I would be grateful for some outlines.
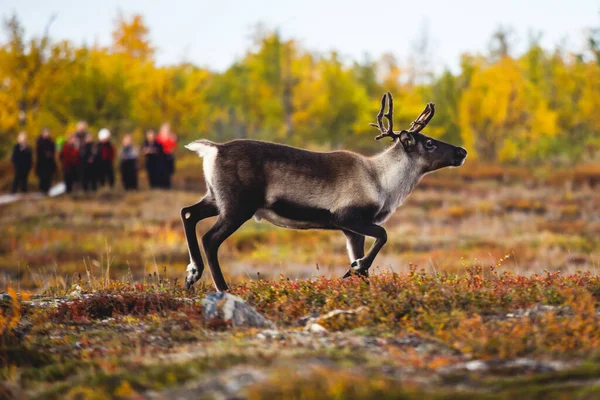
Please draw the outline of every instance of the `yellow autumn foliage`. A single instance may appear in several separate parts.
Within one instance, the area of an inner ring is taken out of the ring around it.
[[[319,149],[344,147],[377,150],[382,148],[372,140],[376,132],[369,126],[379,109],[381,94],[391,91],[395,99],[395,129],[405,129],[429,101],[436,103],[436,116],[423,133],[466,146],[472,157],[489,161],[520,162],[544,160],[559,157],[575,160],[585,157],[598,157],[600,134],[600,63],[577,54],[544,49],[534,43],[520,56],[487,57],[463,53],[458,74],[448,71],[429,80],[415,80],[418,67],[386,54],[375,60],[352,61],[334,51],[322,54],[305,49],[294,39],[283,39],[277,31],[259,31],[248,50],[222,73],[186,62],[160,66],[153,60],[156,49],[150,41],[150,30],[141,15],[126,17],[119,15],[115,25],[110,46],[79,46],[67,41],[54,41],[49,37],[28,37],[16,17],[7,21],[5,41],[0,43],[0,157],[6,157],[19,131],[26,130],[31,140],[45,125],[57,136],[69,134],[78,120],[87,120],[93,132],[107,126],[117,140],[125,133],[134,133],[138,141],[142,132],[168,121],[181,139],[207,138],[221,141],[239,138],[251,138],[284,142],[300,146],[311,144]]]

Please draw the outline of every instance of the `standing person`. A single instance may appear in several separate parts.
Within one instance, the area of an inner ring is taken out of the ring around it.
[[[86,167],[86,163],[84,159],[85,153],[86,139],[89,135],[88,130],[88,124],[84,121],[78,121],[76,125],[76,130],[74,134],[74,140],[78,150],[80,158],[80,162],[78,167],[78,171],[76,179],[83,185],[84,183],[84,174]]]
[[[28,175],[32,167],[33,161],[32,151],[27,142],[27,138],[25,132],[21,132],[18,136],[16,145],[14,146],[11,159],[14,169],[15,176],[12,187],[12,193],[16,193],[19,188],[25,194],[27,191],[27,185]]]
[[[122,148],[119,155],[120,165],[120,170],[122,183],[125,190],[137,190],[138,186],[138,174],[137,170],[138,150],[132,143],[131,135],[126,135],[123,139],[122,144]]]
[[[162,147],[155,139],[155,134],[154,130],[147,130],[143,148],[143,153],[145,156],[145,166],[147,171],[150,188],[159,188],[164,187],[164,178],[163,178],[165,170],[164,163],[164,155]]]
[[[36,173],[38,177],[40,190],[42,193],[47,194],[50,188],[51,180],[53,174],[56,169],[55,155],[56,149],[54,142],[50,136],[50,132],[48,128],[44,128],[37,140],[36,145]]]
[[[79,150],[81,150],[85,143],[88,135],[88,126],[86,122],[84,121],[78,121],[76,125],[75,139],[76,139]]]
[[[65,184],[67,194],[72,192],[73,185],[78,179],[81,160],[80,157],[78,145],[78,138],[73,134],[62,147],[60,154],[60,160],[61,160]]]
[[[173,173],[174,175],[175,167],[174,151],[176,147],[176,138],[173,132],[172,132],[168,123],[164,123],[161,127],[158,135],[156,140],[162,147],[164,153],[165,165],[165,170],[163,175],[164,183],[163,181],[164,187],[168,189],[171,188],[171,180]]]
[[[99,140],[98,145],[98,180],[100,186],[104,186],[105,181],[107,181],[110,187],[114,187],[114,165],[115,152],[114,147],[110,141],[110,137],[111,135],[109,130],[105,128],[100,130],[98,137]]]
[[[80,149],[80,157],[83,163],[82,170],[82,186],[84,191],[93,190],[91,191],[96,191],[97,187],[98,173],[98,161],[97,146],[94,142],[92,137],[89,133],[85,138],[85,142],[81,151]]]

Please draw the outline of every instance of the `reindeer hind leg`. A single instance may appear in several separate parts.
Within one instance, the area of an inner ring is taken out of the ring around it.
[[[185,280],[185,288],[190,289],[191,285],[201,278],[204,269],[204,265],[201,254],[196,233],[196,227],[199,221],[203,219],[218,215],[219,212],[211,195],[206,195],[200,202],[188,207],[184,207],[181,211],[181,216],[183,224],[190,257],[190,262],[187,268],[187,274]]]
[[[221,244],[232,234],[243,225],[246,221],[250,219],[254,213],[249,213],[230,215],[220,215],[215,224],[202,238],[203,245],[215,287],[219,291],[226,291],[228,288],[222,273],[218,258],[218,250]]]

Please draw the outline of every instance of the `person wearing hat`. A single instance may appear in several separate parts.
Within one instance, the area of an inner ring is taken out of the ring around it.
[[[99,141],[98,146],[98,177],[99,185],[103,187],[106,182],[112,189],[114,186],[114,167],[113,167],[115,155],[115,151],[114,147],[110,141],[111,134],[109,130],[104,128],[99,131],[98,136]]]

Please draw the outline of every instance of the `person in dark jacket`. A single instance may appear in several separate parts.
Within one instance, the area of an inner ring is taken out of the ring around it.
[[[83,163],[82,172],[83,170],[82,181],[82,187],[84,191],[92,190],[96,192],[98,180],[98,160],[97,145],[94,143],[92,135],[88,134],[85,139],[82,152],[84,153],[79,155]]]
[[[55,154],[56,149],[55,144],[50,135],[50,130],[45,127],[37,140],[36,145],[36,171],[39,181],[39,188],[42,193],[47,194],[50,188],[51,180],[52,176],[56,169]]]
[[[75,136],[76,143],[78,147],[80,151],[85,144],[86,140],[86,139],[89,134],[87,129],[88,129],[87,123],[84,121],[78,121],[76,126],[76,130],[74,134]]]
[[[74,134],[74,143],[76,144],[79,154],[80,158],[80,162],[78,167],[76,180],[78,180],[83,186],[84,180],[84,175],[86,164],[83,158],[85,155],[86,138],[90,135],[88,132],[88,124],[84,121],[79,121],[76,126],[76,130]]]
[[[125,190],[137,190],[138,186],[138,149],[132,145],[131,135],[127,135],[123,138],[122,147],[119,156],[120,169],[122,184]]]
[[[17,143],[13,149],[11,160],[14,168],[15,175],[12,187],[12,193],[16,193],[19,188],[25,194],[27,191],[27,182],[29,173],[32,167],[33,161],[32,151],[27,142],[26,134],[22,131],[18,136]]]
[[[104,128],[99,131],[98,138],[99,139],[97,152],[98,158],[98,181],[100,186],[104,186],[106,181],[112,189],[114,186],[114,165],[115,151],[114,147],[110,141],[110,130]]]
[[[174,151],[176,147],[176,136],[171,130],[169,123],[164,123],[161,127],[159,133],[156,138],[156,141],[163,147],[165,170],[162,177],[164,179],[163,184],[164,188],[170,189],[172,184],[171,179],[175,171],[175,164]]]
[[[81,161],[78,144],[78,138],[73,134],[62,147],[60,154],[60,160],[61,160],[65,184],[67,193],[72,193],[73,185],[78,179],[79,175],[79,169]]]
[[[146,138],[143,147],[143,153],[145,156],[145,164],[148,176],[149,184],[151,188],[160,188],[164,187],[164,175],[166,171],[164,153],[161,145],[155,140],[155,132],[149,129],[146,133]]]

